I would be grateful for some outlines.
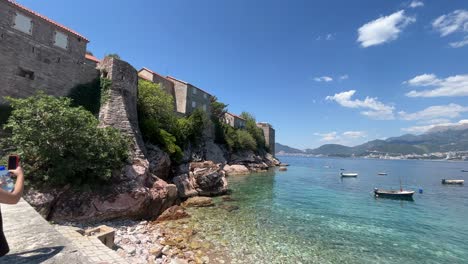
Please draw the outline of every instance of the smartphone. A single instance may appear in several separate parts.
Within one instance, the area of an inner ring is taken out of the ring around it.
[[[14,170],[18,167],[19,163],[19,156],[17,155],[10,155],[8,159],[8,170]]]

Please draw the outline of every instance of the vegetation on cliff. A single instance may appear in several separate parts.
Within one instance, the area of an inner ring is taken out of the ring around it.
[[[32,184],[40,184],[63,185],[69,183],[73,185],[94,184],[106,181],[110,179],[114,170],[122,168],[128,157],[128,141],[117,129],[109,127],[105,128],[98,128],[98,121],[94,115],[82,107],[71,107],[72,102],[70,98],[48,96],[43,93],[38,93],[37,95],[23,99],[7,98],[13,110],[4,128],[11,132],[11,136],[2,142],[16,148],[22,159],[23,166],[28,173],[28,181]]]
[[[172,96],[168,94],[157,84],[144,80],[140,79],[138,83],[138,114],[140,127],[145,140],[157,145],[170,155],[171,159],[178,162],[183,156],[183,150],[188,143],[198,144],[203,135],[203,131],[208,124],[208,120],[205,113],[200,109],[195,110],[189,117],[180,117],[176,114],[174,100]]]
[[[246,125],[245,129],[240,129],[234,128],[224,122],[224,116],[227,112],[227,105],[218,101],[216,97],[213,97],[211,101],[212,116],[212,120],[215,126],[215,142],[219,144],[225,144],[230,151],[239,151],[248,150],[257,151],[265,149],[265,141],[263,131],[257,127],[255,118],[249,113],[243,112],[241,116],[242,118],[246,119]]]

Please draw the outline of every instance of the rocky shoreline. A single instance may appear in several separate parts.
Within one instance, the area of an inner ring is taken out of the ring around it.
[[[205,144],[205,148],[195,150],[191,149],[186,150],[183,161],[178,164],[172,164],[167,153],[152,145],[147,146],[145,159],[137,158],[114,175],[110,183],[102,188],[90,190],[68,188],[56,188],[28,189],[24,197],[43,217],[61,225],[72,225],[85,229],[105,224],[115,229],[116,252],[131,263],[236,263],[237,261],[229,258],[227,243],[206,240],[207,235],[197,229],[197,224],[190,220],[190,210],[195,210],[199,207],[213,207],[227,213],[234,212],[240,208],[231,203],[226,177],[265,171],[280,165],[279,161],[266,152],[260,154],[249,151],[238,153],[229,153],[216,144]],[[218,196],[221,202],[214,203],[211,197]],[[211,230],[216,233],[222,230]]]
[[[223,241],[209,241],[201,230],[198,229],[197,224],[190,220],[191,216],[188,210],[198,210],[199,207],[215,207],[230,212],[237,210],[238,206],[225,204],[233,200],[229,195],[221,196],[221,202],[215,203],[212,198],[202,196],[189,198],[180,206],[176,205],[168,209],[155,221],[145,221],[124,220],[106,221],[89,225],[81,223],[62,222],[58,225],[69,225],[85,229],[93,228],[99,225],[106,225],[115,229],[115,245],[114,249],[120,256],[124,258],[130,263],[142,264],[147,263],[170,264],[232,263],[238,262],[229,258],[228,249]],[[211,230],[218,233],[221,230]]]

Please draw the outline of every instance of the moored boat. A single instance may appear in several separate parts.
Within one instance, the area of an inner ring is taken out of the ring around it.
[[[456,179],[442,179],[442,184],[453,184],[462,185],[464,184],[464,180]]]
[[[378,175],[387,175],[387,173],[385,172],[379,172]]]
[[[405,190],[399,189],[401,190],[385,190],[376,188],[375,187],[374,192],[375,197],[383,198],[402,199],[406,199],[410,200],[414,199],[412,197],[415,192],[413,191]]]
[[[358,175],[358,173],[342,173],[344,172],[340,173],[341,177],[357,177]]]
[[[461,172],[468,172],[468,170],[466,170],[462,169]]]

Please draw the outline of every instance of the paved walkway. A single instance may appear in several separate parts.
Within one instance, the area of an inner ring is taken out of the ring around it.
[[[28,263],[59,263],[76,264],[81,263],[85,264],[89,263],[93,263],[85,256],[67,239],[57,231],[25,201],[21,200],[17,205],[2,205],[1,207],[3,218],[3,222],[4,232],[10,247],[10,252],[5,256],[0,258],[0,263],[19,264]]]
[[[129,263],[121,257],[114,251],[110,249],[99,240],[95,237],[89,236],[83,236],[76,231],[80,229],[72,226],[66,226],[56,225],[55,227],[62,235],[70,240],[76,247],[80,249],[80,252],[86,256],[94,263],[98,263],[102,264],[106,263],[113,264],[126,264]]]
[[[51,225],[25,201],[22,199],[17,205],[1,205],[3,220],[4,232],[9,244],[10,250],[9,254],[0,258],[0,263],[17,264],[44,263],[88,264],[92,263],[107,264],[127,264],[127,262],[114,251],[105,246],[102,242],[95,237],[82,236],[80,233],[76,232],[77,228],[69,226]]]

